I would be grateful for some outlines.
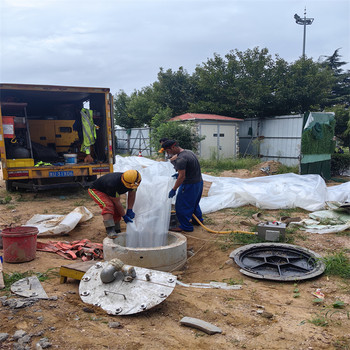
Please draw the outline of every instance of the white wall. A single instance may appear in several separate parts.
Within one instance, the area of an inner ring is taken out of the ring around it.
[[[205,136],[205,139],[200,142],[200,146],[198,152],[200,157],[204,159],[209,159],[213,157],[221,159],[230,158],[236,158],[238,154],[238,124],[230,122],[210,121],[198,121],[198,132],[200,136]]]

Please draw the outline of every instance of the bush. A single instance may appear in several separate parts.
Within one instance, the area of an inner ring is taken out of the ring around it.
[[[341,175],[347,170],[350,168],[350,153],[346,153],[342,154],[338,153],[333,153],[331,159],[331,169],[332,175]]]
[[[177,141],[179,146],[185,149],[189,149],[193,151],[197,151],[198,143],[205,137],[199,137],[196,133],[195,126],[191,123],[181,123],[178,121],[169,121],[161,124],[155,129],[152,131],[151,138],[151,142],[152,146],[156,149],[160,149],[159,141],[161,138],[165,138],[172,139]]]

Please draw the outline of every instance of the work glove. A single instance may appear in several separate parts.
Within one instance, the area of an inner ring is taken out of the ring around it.
[[[131,223],[133,223],[133,221],[128,215],[124,215],[123,218],[123,219],[126,224],[130,222]]]
[[[135,215],[135,214],[132,209],[127,209],[126,215],[131,219],[134,219]]]
[[[176,173],[171,176],[175,179],[177,179],[179,174],[177,173]]]
[[[171,198],[173,198],[175,196],[176,192],[176,190],[172,189],[171,188],[171,192],[170,190],[168,197]]]

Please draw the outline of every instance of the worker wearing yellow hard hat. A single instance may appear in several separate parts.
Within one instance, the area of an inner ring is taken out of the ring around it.
[[[128,170],[123,173],[119,172],[106,174],[94,181],[88,191],[90,196],[99,206],[102,210],[101,214],[105,225],[107,236],[112,239],[117,237],[118,233],[120,233],[120,221],[122,217],[126,224],[130,223],[135,216],[135,214],[132,209],[136,198],[136,191],[141,181],[141,174],[136,170]],[[124,194],[127,193],[127,210],[124,209],[120,199],[120,195]]]

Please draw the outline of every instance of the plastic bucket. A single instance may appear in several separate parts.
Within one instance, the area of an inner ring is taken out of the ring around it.
[[[10,263],[18,263],[30,261],[36,258],[37,233],[39,232],[37,227],[25,226],[6,228],[2,230],[1,234],[3,241],[3,257],[5,262]]]
[[[77,162],[77,154],[64,154],[63,157],[64,155],[65,163],[68,164],[76,164]]]

